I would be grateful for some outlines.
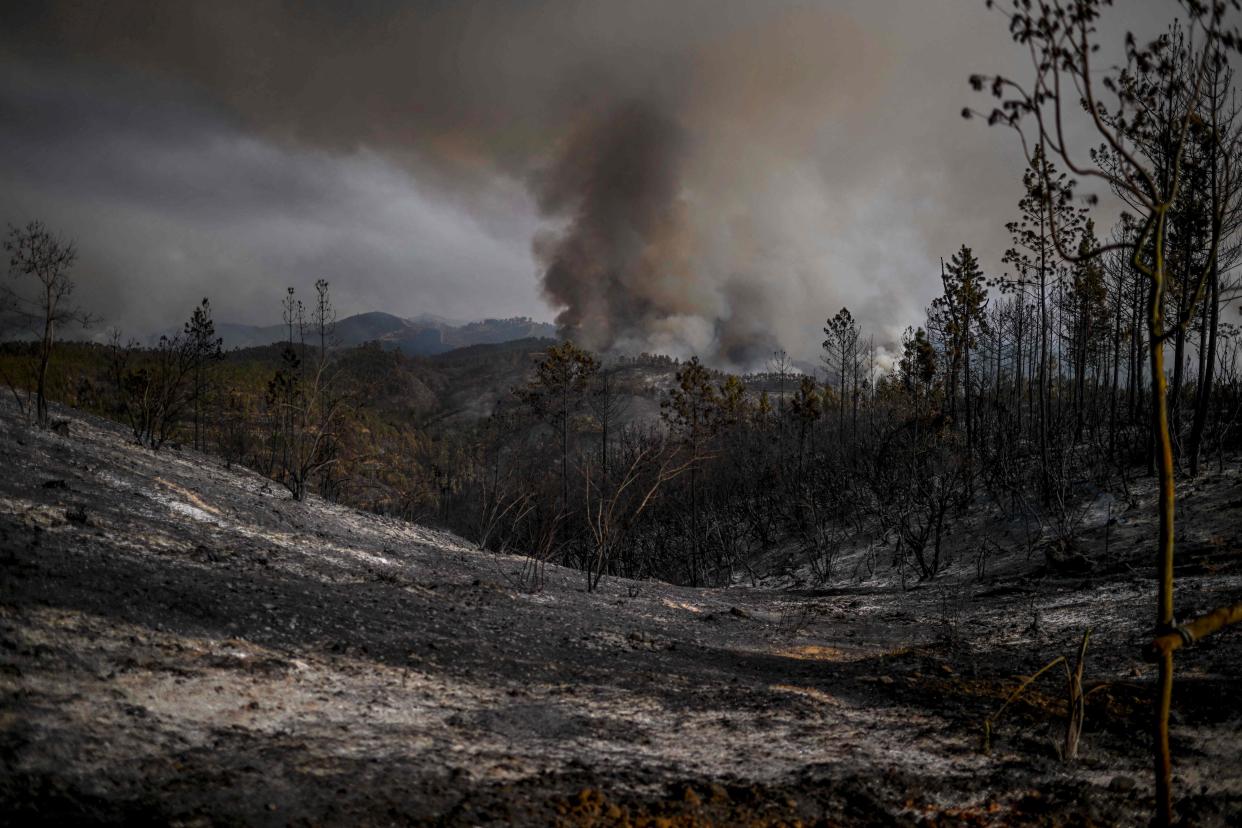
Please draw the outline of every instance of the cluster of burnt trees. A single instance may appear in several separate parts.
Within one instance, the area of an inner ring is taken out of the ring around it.
[[[593,586],[602,574],[663,578],[689,584],[724,584],[787,564],[818,580],[854,576],[878,566],[897,566],[910,581],[935,578],[949,562],[949,536],[978,508],[1020,515],[1028,526],[1024,544],[1043,553],[1052,567],[1086,567],[1097,553],[1074,542],[1085,508],[1101,489],[1128,492],[1133,477],[1153,468],[1152,387],[1146,375],[1142,307],[1148,293],[1143,276],[1114,255],[1070,264],[1056,256],[1048,227],[1039,230],[1036,194],[1023,198],[1007,258],[1015,272],[988,280],[968,246],[942,266],[941,289],[922,327],[908,329],[894,358],[884,359],[845,308],[826,321],[820,375],[796,373],[782,353],[774,356],[768,373],[741,377],[711,371],[694,359],[682,365],[663,400],[658,421],[634,416],[632,398],[620,392],[624,368],[566,343],[548,348],[533,375],[487,422],[444,496],[443,520],[488,547],[582,568]],[[1195,316],[1169,348],[1183,366],[1169,380],[1175,455],[1188,476],[1240,443],[1239,329],[1220,321],[1219,305]],[[966,549],[981,568],[999,541],[975,529]],[[1084,249],[1098,243],[1089,219],[1058,231]],[[1236,281],[1219,270],[1214,302],[1227,302]],[[836,564],[845,548],[870,549],[842,573]]]
[[[150,347],[133,340],[123,344],[120,332],[113,329],[101,353],[88,347],[86,360],[78,360],[74,392],[61,395],[128,424],[137,443],[157,451],[170,442],[189,442],[194,449],[216,451],[229,460],[251,465],[284,485],[299,500],[313,487],[330,496],[335,490],[330,467],[338,460],[343,414],[348,409],[348,395],[338,389],[330,350],[336,317],[326,280],[319,280],[309,309],[289,289],[282,306],[288,334],[280,352],[279,364],[261,384],[265,393],[253,394],[254,377],[221,374],[222,339],[216,336],[210,301],[205,297],[179,332],[163,335]],[[21,227],[10,227],[3,243],[14,282],[0,294],[3,324],[27,338],[7,343],[0,359],[0,375],[20,410],[43,428],[53,425],[48,410],[49,389],[57,377],[50,369],[56,341],[63,327],[86,327],[97,320],[70,301],[75,287],[71,272],[78,256],[74,246],[36,221]]]
[[[218,368],[224,356],[221,337],[216,337],[209,299],[204,298],[180,333],[161,336],[156,344],[147,348],[134,341],[122,346],[119,333],[113,332],[107,350],[107,383],[96,395],[97,407],[129,424],[136,442],[157,451],[171,439],[186,440],[195,450],[220,452],[228,462],[247,464],[286,486],[294,498],[300,500],[313,488],[331,496],[334,490],[330,467],[337,461],[342,418],[348,399],[336,386],[336,372],[330,355],[335,317],[326,280],[319,280],[309,309],[290,287],[282,304],[287,337],[280,349],[277,367],[268,373],[260,395],[252,394],[253,377],[225,377]]]
[[[469,481],[453,491],[452,522],[490,546],[523,550],[586,569],[591,583],[603,571],[635,577],[656,576],[694,584],[726,583],[751,568],[759,551],[793,547],[819,578],[832,576],[840,549],[859,545],[888,549],[887,561],[918,579],[934,578],[946,564],[946,539],[971,506],[990,505],[1027,519],[1029,545],[1040,545],[1053,567],[1085,566],[1093,553],[1076,547],[1075,535],[1090,494],[1106,487],[1127,492],[1134,473],[1161,474],[1162,490],[1178,468],[1189,476],[1239,442],[1239,329],[1221,318],[1239,291],[1233,269],[1239,254],[1238,120],[1226,42],[1216,11],[1206,10],[1142,47],[1128,42],[1129,65],[1107,84],[1126,105],[1094,114],[1117,138],[1090,156],[1125,208],[1108,236],[1102,240],[1087,199],[1074,197],[1075,177],[1057,170],[1053,157],[1070,167],[1058,129],[1032,142],[1003,273],[988,276],[966,245],[940,267],[941,291],[922,326],[907,330],[895,363],[886,371],[846,308],[826,321],[822,378],[793,374],[781,353],[755,389],[691,362],[679,372],[658,425],[615,427],[613,371],[568,343],[549,350],[517,411],[500,411]],[[1092,28],[1096,5],[1071,3],[1045,18],[1015,12],[1015,37],[1059,42],[1047,60],[1063,64],[1078,53],[1079,40],[1061,44],[1065,29]],[[989,121],[1015,125],[1013,114],[1059,103],[1047,77],[1030,105],[1003,104]],[[1170,194],[1153,216],[1151,193],[1131,190],[1139,165]],[[510,422],[523,412],[544,418],[554,441]],[[975,534],[976,558],[982,567],[995,540]],[[600,532],[601,513],[616,526]],[[1011,83],[993,81],[1003,97]]]
[[[833,576],[840,549],[854,547],[888,550],[861,558],[869,568],[886,562],[917,579],[934,578],[946,565],[947,539],[973,507],[989,505],[1026,519],[1028,545],[1041,547],[1052,567],[1083,567],[1095,553],[1074,542],[1089,495],[1106,487],[1128,494],[1134,473],[1160,477],[1160,560],[1171,561],[1173,482],[1239,443],[1239,329],[1221,317],[1237,297],[1242,199],[1236,171],[1242,135],[1228,55],[1238,46],[1222,4],[1189,4],[1180,20],[1147,44],[1128,36],[1121,68],[1091,74],[1097,23],[1104,2],[1066,2],[1037,7],[1017,2],[1010,14],[1013,37],[1035,54],[1033,86],[1002,78],[971,78],[972,85],[999,100],[987,121],[1022,133],[1028,161],[1002,273],[986,275],[966,245],[940,267],[941,290],[921,327],[909,329],[890,368],[845,309],[826,321],[822,379],[793,373],[778,353],[767,376],[744,379],[714,374],[694,360],[679,371],[658,423],[635,424],[617,410],[616,370],[567,343],[549,350],[536,376],[490,424],[464,477],[446,492],[445,519],[483,544],[582,567],[592,585],[601,573],[667,578],[691,584],[726,583],[753,568],[759,552],[788,548],[820,578]],[[1080,157],[1066,142],[1063,121],[1078,114],[1104,141]],[[1077,197],[1078,180],[1102,182],[1122,209],[1094,210],[1099,196]],[[975,532],[972,553],[981,568],[997,541]],[[1118,215],[1106,233],[1096,222]],[[543,434],[522,419],[543,421]]]
[[[1156,635],[1148,654],[1159,666],[1153,721],[1157,822],[1173,822],[1169,730],[1174,650],[1242,619],[1242,602],[1176,626],[1174,600],[1174,570],[1177,466],[1180,457],[1196,472],[1212,400],[1222,328],[1219,318],[1226,276],[1237,252],[1239,128],[1231,62],[1242,47],[1235,2],[1188,0],[1174,4],[1178,15],[1166,32],[1147,42],[1127,32],[1116,64],[1102,63],[1099,22],[1111,0],[1013,0],[1006,13],[1011,37],[1031,58],[1027,78],[973,76],[970,84],[994,99],[986,123],[1016,132],[1031,166],[1039,229],[1047,228],[1057,258],[1075,267],[1078,304],[1091,307],[1096,282],[1114,277],[1120,294],[1127,275],[1132,274],[1145,297],[1136,302],[1134,340],[1146,353],[1150,400],[1150,461],[1159,479],[1158,531],[1154,540],[1156,569]],[[1110,240],[1097,244],[1090,224],[1078,230],[1074,191],[1081,181],[1105,185],[1126,208]],[[1187,400],[1184,361],[1192,341],[1199,350],[1194,396]],[[1076,338],[1082,341],[1075,358],[1081,364],[1090,326],[1083,310]],[[1185,433],[1181,407],[1194,405],[1189,433]],[[1078,143],[1081,134],[1091,135],[1086,149]],[[1113,355],[1113,372],[1119,371],[1120,354]],[[1074,433],[1079,437],[1083,426],[1076,416]],[[1051,165],[1062,165],[1066,173],[1057,176]],[[1172,379],[1165,365],[1172,354]]]
[[[135,340],[122,346],[120,331],[112,331],[108,348],[108,377],[114,393],[112,408],[130,427],[137,443],[158,451],[180,428],[187,418],[191,422],[193,446],[197,449],[205,448],[205,412],[209,397],[210,365],[222,358],[222,342],[215,335],[209,300],[204,298],[180,333],[161,336],[156,346],[144,349]]]

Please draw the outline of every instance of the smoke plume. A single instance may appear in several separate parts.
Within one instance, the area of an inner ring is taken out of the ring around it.
[[[541,214],[565,222],[565,228],[541,234],[534,242],[535,256],[544,269],[542,287],[552,306],[563,308],[556,319],[564,334],[594,349],[607,349],[622,341],[641,341],[652,329],[673,317],[697,313],[688,261],[684,258],[685,225],[679,191],[684,146],[680,126],[648,102],[629,101],[588,120],[568,136],[554,161],[532,181]]]
[[[321,240],[330,180],[312,178],[334,158],[350,162],[348,180],[360,205],[385,186],[376,157],[408,173],[423,197],[457,212],[428,219],[449,240],[485,235],[488,254],[403,260],[385,247],[381,265],[464,275],[513,240],[513,258],[525,260],[563,331],[589,347],[695,352],[723,365],[753,367],[778,347],[813,360],[824,319],[846,304],[883,343],[918,318],[935,287],[935,257],[967,240],[980,249],[985,265],[1004,244],[998,218],[1016,199],[1019,164],[994,150],[999,139],[955,117],[968,93],[964,79],[971,70],[1004,67],[977,44],[1005,44],[1003,21],[982,37],[988,16],[931,3],[698,1],[441,3],[244,0],[88,3],[19,1],[7,6],[0,30],[0,72],[39,79],[36,92],[0,86],[0,109],[11,123],[0,134],[22,153],[54,141],[86,158],[164,158],[139,170],[142,182],[198,164],[195,193],[238,180],[214,210],[243,224],[247,203],[270,212],[284,199],[290,206],[276,226],[299,239]],[[103,191],[135,186],[123,171],[101,181],[75,202],[84,217]],[[124,197],[169,222],[154,181]],[[216,168],[240,157],[245,164],[281,171],[267,193],[259,176]],[[246,284],[254,277],[219,266],[211,277]],[[962,64],[960,45],[969,39],[980,66]],[[98,112],[98,126],[80,121],[84,99]],[[152,274],[180,254],[152,253]],[[44,195],[83,185],[57,181],[41,187]],[[9,164],[0,183],[31,174]],[[344,250],[359,234],[326,253],[348,263]],[[105,165],[80,164],[87,179]],[[265,160],[283,151],[298,161]],[[290,259],[282,249],[262,261]],[[1012,193],[994,186],[1011,177]],[[348,292],[348,273],[334,283]]]

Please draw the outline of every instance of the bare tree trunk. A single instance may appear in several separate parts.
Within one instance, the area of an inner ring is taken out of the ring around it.
[[[47,376],[53,342],[53,322],[50,316],[45,321],[45,327],[40,346],[36,391],[36,417],[39,427],[47,428],[49,419],[46,388],[47,384]]]
[[[1023,294],[1020,290],[1016,295],[1017,299],[1015,307],[1016,316],[1015,331],[1015,395],[1016,431],[1020,440],[1022,436],[1024,397],[1023,350],[1022,352],[1025,309]]]
[[[1148,304],[1148,327],[1152,400],[1153,441],[1157,445],[1159,481],[1159,529],[1156,561],[1158,573],[1158,597],[1156,627],[1160,635],[1173,628],[1173,575],[1175,491],[1173,449],[1164,361],[1163,320],[1164,266],[1162,246],[1165,219],[1160,215],[1156,229],[1155,258]],[[1171,760],[1168,729],[1173,677],[1173,660],[1171,652],[1160,655],[1154,726],[1157,815],[1164,825],[1172,824],[1171,787]]]
[[[692,464],[690,470],[691,504],[691,533],[692,537],[691,572],[691,586],[697,587],[699,583],[700,555],[699,532],[699,515],[697,481],[697,444],[693,449]]]
[[[964,370],[964,404],[966,424],[967,446],[967,463],[972,464],[974,451],[974,433],[973,422],[972,395],[971,348],[970,344],[971,332],[970,328],[971,320],[968,314],[965,319]]]
[[[1117,411],[1118,407],[1120,348],[1122,316],[1124,308],[1123,288],[1124,270],[1118,271],[1115,293],[1116,309],[1114,321],[1111,375],[1109,394],[1109,454],[1110,460],[1115,460],[1116,450],[1116,436],[1118,421]]]
[[[1170,390],[1170,426],[1173,443],[1175,458],[1180,459],[1182,453],[1181,448],[1181,426],[1182,418],[1181,405],[1182,389],[1184,382],[1185,341],[1186,343],[1185,329],[1179,325],[1175,334],[1173,359],[1174,359],[1172,383]],[[1181,315],[1182,300],[1178,301],[1178,317]]]
[[[1136,286],[1134,299],[1131,305],[1131,339],[1129,352],[1128,393],[1128,421],[1131,425],[1137,421],[1140,402],[1139,397],[1141,393],[1141,376],[1139,355],[1142,349],[1142,336],[1140,324],[1140,314],[1138,306],[1138,290]]]
[[[1046,272],[1043,252],[1041,252],[1040,277],[1040,336],[1038,390],[1039,417],[1038,422],[1041,471],[1041,487],[1044,503],[1048,502],[1051,494],[1050,467],[1048,439],[1049,396],[1048,391],[1048,321],[1046,287]]]
[[[1217,269],[1214,265],[1210,277],[1210,295],[1205,307],[1206,315],[1204,333],[1207,338],[1206,354],[1201,356],[1199,392],[1196,397],[1195,413],[1188,445],[1189,469],[1192,478],[1198,474],[1202,443],[1212,391],[1216,360],[1217,336],[1219,321],[1219,281]]]
[[[1088,341],[1090,334],[1090,329],[1085,302],[1080,299],[1078,311],[1078,318],[1076,326],[1078,339],[1075,357],[1075,443],[1081,442],[1084,422],[1084,411],[1086,404],[1086,391],[1085,380],[1087,369]]]

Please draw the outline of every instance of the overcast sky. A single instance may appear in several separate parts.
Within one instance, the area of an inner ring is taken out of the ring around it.
[[[879,341],[892,341],[908,323],[917,325],[938,286],[938,262],[966,242],[995,274],[1020,192],[1021,154],[1011,134],[960,118],[962,106],[981,103],[966,83],[971,72],[1010,71],[1022,65],[1001,16],[985,11],[983,0],[877,0],[810,3],[692,0],[569,2],[98,2],[6,2],[0,16],[0,221],[42,220],[79,245],[79,298],[111,323],[137,335],[177,323],[206,294],[218,320],[266,324],[278,320],[285,285],[307,293],[317,278],[329,279],[342,314],[370,310],[460,318],[524,315],[571,324],[587,345],[702,352],[721,363],[742,363],[775,346],[814,359],[825,318],[846,304]]]

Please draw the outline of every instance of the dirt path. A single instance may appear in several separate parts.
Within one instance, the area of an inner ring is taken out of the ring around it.
[[[27,429],[4,407],[0,435],[0,823],[319,824],[913,824],[1140,824],[1149,808],[1144,703],[1153,675],[1136,658],[1150,601],[1136,563],[1143,525],[1113,526],[1111,567],[1086,580],[1031,582],[1034,562],[999,559],[987,584],[962,570],[935,587],[903,592],[879,576],[822,592],[747,588],[698,590],[606,579],[599,593],[586,594],[579,573],[549,567],[542,592],[522,588],[522,560],[479,554],[455,537],[314,500],[300,505],[262,478],[190,452],[149,453],[127,444],[119,427],[73,414],[69,437]],[[1194,824],[1236,824],[1242,808],[1242,720],[1222,701],[1242,697],[1239,637],[1223,637],[1183,660],[1174,740],[1183,812]],[[1061,718],[1056,680],[1005,714],[988,757],[979,752],[983,719],[1014,685],[1014,677],[1071,648],[1088,624],[1095,630],[1087,677],[1110,683],[1090,699],[1082,760],[1069,767],[1055,757]],[[1205,607],[1241,590],[1237,528],[1187,559],[1208,568],[1182,577],[1181,600]],[[1237,477],[1227,474],[1203,490],[1202,499],[1242,497]]]

